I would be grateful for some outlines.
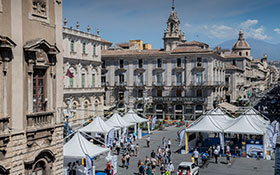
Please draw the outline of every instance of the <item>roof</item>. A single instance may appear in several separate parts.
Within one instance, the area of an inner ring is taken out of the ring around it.
[[[240,30],[239,35],[238,41],[235,43],[232,49],[233,50],[250,50],[250,48],[249,44],[245,41],[244,36],[244,34],[242,30]]]
[[[231,54],[229,55],[225,55],[224,58],[248,58],[246,56],[242,56],[235,54]]]
[[[201,53],[210,52],[209,50],[203,49],[199,47],[196,46],[192,47],[194,46],[188,47],[184,47],[180,46],[176,48],[171,52],[174,53]]]
[[[225,108],[225,109],[230,111],[233,112],[237,111],[238,109],[238,107],[229,103],[225,102],[218,104],[219,107]]]
[[[192,41],[178,45],[181,46],[208,46],[209,48],[209,45],[205,43],[197,41]]]
[[[104,43],[112,45],[112,43],[108,41],[101,38],[101,42]]]
[[[84,127],[79,130],[83,132],[100,133],[107,133],[113,129],[115,129],[111,126],[110,126],[103,121],[100,117],[96,117],[93,121]]]
[[[123,119],[118,113],[114,113],[105,123],[113,127],[121,128],[126,127],[133,125],[133,123],[130,123]]]
[[[157,49],[151,49],[149,50],[102,50],[102,57],[105,56],[123,56],[140,55],[146,55],[144,56],[151,55],[163,55],[170,54],[170,52],[169,51],[165,51]]]
[[[237,70],[244,71],[242,69],[234,65],[226,63],[225,66],[226,69],[229,70]]]
[[[126,122],[133,123],[140,123],[147,122],[150,120],[142,118],[137,115],[131,108],[123,117],[123,118]]]

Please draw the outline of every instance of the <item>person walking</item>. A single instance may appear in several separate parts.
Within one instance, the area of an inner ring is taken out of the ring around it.
[[[156,154],[153,149],[151,153],[151,158],[155,158]]]
[[[174,166],[171,161],[168,165],[167,169],[170,173],[172,175],[174,172]]]
[[[208,163],[208,155],[207,150],[204,154],[203,152],[201,156],[202,160],[202,169],[205,165],[207,169]]]
[[[148,175],[152,175],[152,173],[151,164],[149,163],[146,169],[146,174]]]
[[[171,146],[171,141],[172,140],[168,139],[168,147],[170,150]]]
[[[123,155],[121,161],[122,159],[122,167],[124,168],[125,167],[126,157],[127,156]]]
[[[214,151],[215,163],[217,164],[218,163],[218,159],[219,153],[216,147]]]
[[[108,175],[112,174],[110,173],[111,169],[111,165],[110,161],[107,161],[107,165],[105,171],[107,175]]]
[[[162,144],[165,149],[166,144],[165,146],[166,143],[166,140],[164,136],[162,139]]]
[[[140,147],[138,143],[135,145],[135,150],[136,156],[137,158],[140,150]]]
[[[165,164],[161,164],[160,171],[161,175],[165,175],[165,170],[166,172],[164,165]]]
[[[145,175],[145,167],[143,162],[141,162],[138,168],[139,168],[139,174],[141,175]]]
[[[121,147],[120,142],[121,141],[117,141],[116,143],[116,147],[117,155],[119,155]]]
[[[133,142],[130,146],[131,150],[132,156],[136,156],[135,151],[135,146]]]
[[[146,139],[148,149],[150,146],[150,137],[149,135]]]
[[[196,166],[198,166],[199,153],[196,148],[195,151],[193,153],[195,161]]]
[[[213,151],[213,147],[211,145],[208,150],[209,158],[209,160],[211,160],[213,156],[213,152],[211,151]]]
[[[229,165],[231,165],[230,159],[231,155],[231,153],[229,152],[226,153],[227,163]]]
[[[130,155],[128,153],[125,157],[126,161],[126,169],[130,168],[129,167]]]

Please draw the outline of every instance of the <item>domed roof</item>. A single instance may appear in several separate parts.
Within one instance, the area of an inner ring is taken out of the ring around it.
[[[249,50],[251,49],[248,43],[245,41],[244,37],[244,33],[241,29],[239,33],[239,38],[238,40],[234,45],[232,49],[233,50]]]

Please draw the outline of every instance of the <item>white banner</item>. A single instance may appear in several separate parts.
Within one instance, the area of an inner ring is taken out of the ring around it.
[[[220,145],[222,150],[224,150],[224,134],[223,133],[219,133],[220,141]]]
[[[179,146],[183,145],[182,144],[183,139],[185,134],[185,130],[182,130],[179,135],[180,140],[179,141]]]
[[[92,162],[91,158],[87,155],[86,156],[86,163],[87,171],[86,175],[92,175],[92,171],[93,165],[92,167]]]
[[[107,146],[111,146],[110,147],[113,145],[114,137],[114,129],[112,129],[108,134],[107,142]]]
[[[126,127],[123,129],[122,138],[126,137],[127,133],[127,128]]]
[[[152,120],[152,123],[151,130],[154,130],[155,128],[155,126],[157,118],[155,116]]]

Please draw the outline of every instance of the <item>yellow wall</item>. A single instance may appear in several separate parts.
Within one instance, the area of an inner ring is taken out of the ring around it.
[[[143,41],[141,40],[131,40],[128,42],[132,43],[136,43],[138,50],[143,50]]]
[[[145,44],[143,45],[144,49],[145,50],[151,50],[152,48],[152,44]]]

